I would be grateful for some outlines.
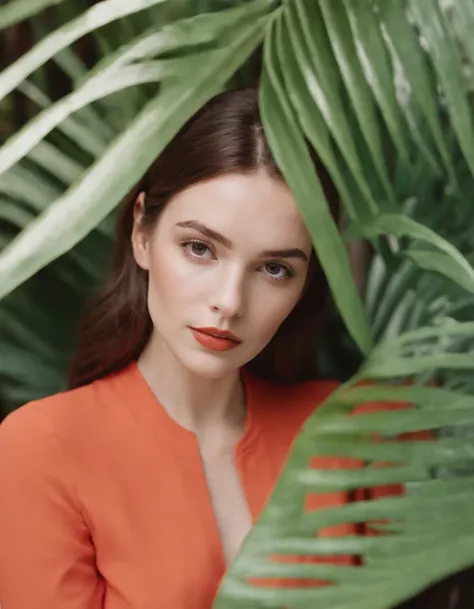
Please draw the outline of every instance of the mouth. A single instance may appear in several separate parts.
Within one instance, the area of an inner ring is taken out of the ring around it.
[[[226,351],[237,347],[242,341],[232,333],[215,328],[201,327],[200,328],[190,327],[191,332],[197,342],[206,348],[215,351]]]

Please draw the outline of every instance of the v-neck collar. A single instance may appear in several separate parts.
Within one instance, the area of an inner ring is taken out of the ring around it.
[[[117,387],[122,400],[126,399],[128,404],[141,418],[145,418],[145,422],[150,425],[156,426],[173,441],[184,447],[189,446],[194,449],[198,439],[194,432],[184,427],[172,418],[154,394],[139,368],[136,361],[134,361],[116,375]],[[244,386],[246,405],[246,419],[243,433],[235,446],[235,456],[246,452],[258,437],[258,426],[254,390],[254,379],[245,368],[241,368],[241,376]]]
[[[133,362],[118,374],[116,380],[116,391],[120,392],[120,401],[127,400],[127,406],[133,409],[136,417],[142,420],[156,438],[171,444],[174,450],[177,450],[193,471],[195,488],[200,496],[206,498],[201,503],[203,525],[208,528],[210,542],[215,548],[216,571],[221,579],[227,568],[220,534],[201,460],[198,440],[195,433],[183,427],[168,414],[151,389],[138,367],[137,362]],[[252,451],[258,450],[259,425],[255,392],[258,398],[258,390],[254,391],[256,380],[244,369],[240,369],[246,398],[246,419],[243,433],[234,448],[235,463],[250,514],[254,525],[259,510],[254,498],[255,494],[249,474],[249,468],[244,465],[248,460],[252,461]]]

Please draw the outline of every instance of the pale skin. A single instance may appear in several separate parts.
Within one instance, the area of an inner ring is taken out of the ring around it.
[[[251,527],[251,519],[234,461],[234,447],[244,430],[246,414],[245,397],[239,370],[263,349],[298,302],[304,288],[312,247],[310,238],[292,194],[284,183],[261,170],[250,174],[228,174],[198,183],[175,195],[162,212],[153,230],[144,230],[140,222],[144,198],[143,192],[136,199],[132,244],[137,264],[149,273],[148,305],[154,328],[151,339],[138,361],[139,368],[162,406],[178,424],[196,434],[226,562],[232,560]],[[230,331],[242,340],[236,348],[221,352],[208,349],[195,340],[189,327],[211,327]]]

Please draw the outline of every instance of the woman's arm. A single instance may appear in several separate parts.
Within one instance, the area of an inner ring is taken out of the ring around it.
[[[30,405],[19,409],[7,417],[0,427],[0,602],[1,609],[102,609],[103,583],[95,567],[95,553],[88,529],[84,521],[69,462],[61,440],[42,413]]]

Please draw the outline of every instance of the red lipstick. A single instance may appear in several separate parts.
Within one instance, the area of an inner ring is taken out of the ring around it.
[[[208,349],[216,351],[224,351],[232,349],[236,347],[241,343],[240,339],[230,332],[211,327],[198,327],[200,328],[189,327],[196,341],[203,346]]]

